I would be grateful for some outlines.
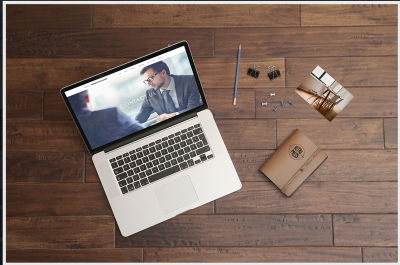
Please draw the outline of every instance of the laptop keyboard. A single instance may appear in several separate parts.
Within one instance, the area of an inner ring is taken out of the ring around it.
[[[196,124],[178,132],[162,138],[131,151],[118,156],[109,160],[112,168],[120,187],[122,195],[140,188],[165,177],[198,164],[214,157],[200,124]]]

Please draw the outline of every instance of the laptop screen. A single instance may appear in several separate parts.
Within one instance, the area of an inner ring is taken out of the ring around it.
[[[122,67],[117,67],[117,71],[110,71],[103,74],[96,79],[64,92],[70,106],[70,110],[75,116],[75,120],[86,138],[87,142],[92,150],[106,145],[117,140],[155,125],[165,122],[169,119],[183,114],[195,108],[203,105],[203,95],[197,75],[192,67],[192,58],[186,51],[185,46],[181,46],[173,49],[166,49],[167,51],[155,56],[147,56],[139,60],[127,64]]]

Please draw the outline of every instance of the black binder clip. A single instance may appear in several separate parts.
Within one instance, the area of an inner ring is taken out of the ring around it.
[[[275,69],[277,68],[276,67],[272,65],[267,68],[272,72],[268,73],[268,78],[269,76],[270,80],[272,80],[276,78],[281,76],[280,71]]]
[[[258,64],[255,64],[253,65],[254,69],[250,68],[249,69],[247,73],[247,75],[249,75],[255,78],[259,78],[258,77],[260,73],[261,72],[256,70],[260,67],[259,66]]]

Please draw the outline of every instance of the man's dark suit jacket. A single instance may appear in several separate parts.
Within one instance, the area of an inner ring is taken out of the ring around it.
[[[189,110],[196,107],[200,105],[200,94],[195,80],[193,75],[170,75],[174,78],[175,84],[175,88],[180,110],[177,111],[179,114]],[[159,115],[167,113],[161,93],[159,89],[155,91],[152,87],[146,91],[146,97],[139,112],[135,118],[141,123],[146,122],[148,118],[154,110]]]

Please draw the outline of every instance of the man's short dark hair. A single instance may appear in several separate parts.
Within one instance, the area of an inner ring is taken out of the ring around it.
[[[162,61],[160,61],[155,63],[154,63],[145,67],[141,70],[140,75],[143,75],[147,70],[152,69],[156,72],[160,72],[164,69],[165,69],[168,76],[170,76],[170,71],[166,63]]]

